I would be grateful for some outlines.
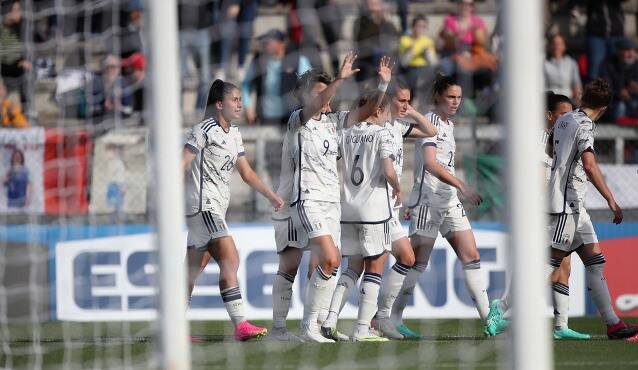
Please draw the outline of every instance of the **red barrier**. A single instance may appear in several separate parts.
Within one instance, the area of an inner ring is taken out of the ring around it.
[[[44,172],[43,176],[45,209],[45,214],[85,214],[88,209],[88,185],[89,181],[88,164],[89,156],[92,150],[92,143],[86,131],[80,130],[71,132],[58,129],[47,129],[45,134],[44,163]]]
[[[600,242],[607,261],[605,275],[611,295],[614,308],[620,316],[638,316],[638,279],[635,274],[635,265],[638,260],[638,237],[633,238],[613,239]]]

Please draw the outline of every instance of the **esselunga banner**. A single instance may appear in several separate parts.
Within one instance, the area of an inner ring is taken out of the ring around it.
[[[79,321],[150,320],[155,318],[157,269],[154,239],[151,234],[134,235],[61,242],[55,245],[54,285],[55,289],[54,317],[60,320]],[[418,282],[413,300],[406,309],[405,318],[477,318],[478,314],[465,287],[460,263],[445,240],[439,237],[427,269]],[[235,239],[241,260],[238,275],[248,318],[254,319],[272,319],[272,284],[278,267],[278,258],[275,251],[274,232],[270,225],[235,227],[231,226],[231,232]],[[506,236],[504,232],[477,229],[475,233],[481,256],[481,264],[490,299],[500,297],[504,294],[508,280],[506,276]],[[226,320],[227,316],[218,288],[218,268],[212,261],[197,281],[188,317],[197,320]],[[585,314],[584,279],[582,264],[574,258],[570,293],[570,315],[577,316]],[[302,298],[306,286],[309,256],[306,252],[294,285],[290,319],[300,319],[303,312]],[[358,289],[353,289],[348,303],[341,314],[342,318],[356,318]],[[185,249],[187,235],[184,231],[184,243],[175,247]]]

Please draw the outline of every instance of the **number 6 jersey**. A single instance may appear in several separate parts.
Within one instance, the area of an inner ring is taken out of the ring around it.
[[[436,149],[436,160],[443,168],[453,175],[455,175],[455,151],[456,147],[453,130],[455,125],[448,119],[447,123],[442,120],[436,113],[430,112],[426,116],[435,126],[438,131],[438,135],[434,137],[420,139],[416,141],[415,146],[414,181],[413,188],[408,203],[408,208],[413,208],[419,205],[427,205],[431,207],[437,207],[444,208],[455,206],[460,202],[457,195],[456,188],[441,181],[433,175],[426,171],[424,164],[423,151],[424,147],[433,145]]]
[[[230,192],[229,185],[236,161],[239,157],[244,155],[244,149],[241,135],[237,126],[231,125],[227,133],[213,118],[209,118],[194,126],[189,134],[184,147],[197,156],[191,163],[189,170],[186,175],[186,215],[193,215],[203,211],[211,211],[216,214],[225,215],[230,199]]]
[[[394,143],[391,133],[381,126],[362,122],[342,131],[341,139],[342,159],[343,163],[342,170],[342,176],[343,180],[341,201],[342,223],[362,224],[371,224],[382,223],[389,220],[392,216],[392,206],[388,187],[383,168],[383,158],[393,158],[395,149]]]

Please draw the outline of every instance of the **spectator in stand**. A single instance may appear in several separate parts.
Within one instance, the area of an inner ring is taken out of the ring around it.
[[[398,49],[399,33],[393,24],[386,18],[389,13],[383,0],[366,0],[361,16],[355,21],[354,28],[354,37],[358,58],[358,67],[361,71],[356,74],[357,81],[361,82],[376,78],[377,74],[377,69],[381,57],[385,55],[396,59],[398,55]]]
[[[142,0],[129,0],[126,4],[126,10],[128,14],[128,24],[122,29],[118,35],[119,40],[117,41],[112,37],[109,38],[106,43],[109,54],[118,55],[122,58],[126,58],[135,53],[140,53],[144,54],[145,50],[143,33],[144,15],[144,4]]]
[[[237,76],[239,80],[243,79],[245,72],[244,66],[250,47],[253,34],[253,27],[254,21],[257,15],[258,4],[258,0],[223,0],[220,2],[221,8],[221,13],[219,57],[220,68],[217,75],[218,78],[225,80],[237,38],[239,39],[238,52],[238,57]]]
[[[132,110],[129,96],[125,95],[123,80],[121,74],[121,63],[119,58],[113,55],[107,55],[102,62],[102,68],[100,73],[93,76],[92,81],[91,93],[89,103],[90,111],[90,115],[94,117],[104,117],[108,115],[121,115],[126,116],[130,114]]]
[[[428,85],[432,79],[434,72],[434,66],[436,66],[438,60],[434,41],[426,35],[428,24],[427,18],[423,14],[418,14],[413,18],[412,25],[411,34],[402,36],[399,45],[400,60],[405,78],[412,92],[413,100],[417,102],[416,107],[421,106],[419,99],[425,95],[421,93],[424,86]]]
[[[216,0],[180,0],[178,6],[179,21],[180,57],[182,78],[186,80],[192,80],[197,79],[197,97],[195,106],[197,111],[201,112],[205,109],[206,100],[211,81],[211,48],[213,28],[215,24],[215,12]],[[191,55],[197,63],[198,70],[197,76],[193,76],[188,67],[188,59]]]
[[[616,46],[616,56],[607,59],[601,67],[600,76],[608,81],[614,94],[610,110],[614,121],[623,120],[627,118],[638,118],[638,62],[634,43],[628,39],[621,39]]]
[[[286,54],[286,35],[278,29],[272,29],[259,38],[261,44],[261,48],[246,71],[246,75],[242,85],[242,100],[246,109],[247,120],[249,124],[282,125],[286,124],[290,114],[297,105],[297,101],[293,95],[298,75],[302,74],[311,68],[310,63],[306,57],[298,53]],[[255,91],[257,99],[254,103],[250,95]]]
[[[124,95],[130,97],[131,108],[133,112],[139,112],[143,111],[144,105],[144,86],[145,78],[146,58],[140,53],[136,53],[121,62],[127,78]]]
[[[566,54],[566,46],[565,39],[560,34],[555,34],[548,39],[548,57],[544,62],[544,70],[546,89],[558,94],[564,95],[570,97],[576,106],[578,106],[582,92],[582,83],[580,78],[578,66],[575,60]]]
[[[16,148],[13,151],[11,156],[10,167],[4,178],[3,184],[6,189],[7,207],[12,208],[21,208],[29,206],[31,195],[31,187],[29,171],[25,164],[25,155],[20,149]]]
[[[11,91],[18,90],[20,95],[20,99],[23,105],[27,104],[26,75],[32,68],[32,64],[26,59],[24,44],[21,34],[23,14],[20,1],[16,0],[2,1],[1,7],[2,17],[2,27],[0,31],[0,74],[5,83],[8,90]]]
[[[615,53],[615,44],[624,37],[624,13],[620,4],[627,0],[585,0],[587,17],[586,30],[587,60],[588,58],[588,80],[596,79],[600,74],[600,67],[604,61]]]
[[[487,34],[484,28],[476,28],[472,37],[472,45],[469,52],[457,52],[452,58],[456,65],[457,79],[462,85],[471,82],[471,86],[464,87],[464,91],[470,91],[469,98],[475,97],[476,93],[492,87],[498,66],[498,61],[495,55],[486,49],[487,41]]]
[[[25,128],[29,126],[27,120],[23,114],[21,109],[19,105],[7,99],[7,90],[4,82],[0,79],[0,120],[3,128]]]
[[[459,51],[469,50],[473,44],[475,35],[477,30],[486,31],[485,21],[474,13],[474,4],[473,0],[458,0],[459,6],[457,13],[447,15],[444,20],[442,28],[439,34],[442,44],[442,51],[445,56],[453,54]]]

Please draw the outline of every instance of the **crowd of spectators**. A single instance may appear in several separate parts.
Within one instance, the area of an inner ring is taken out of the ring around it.
[[[184,88],[196,91],[196,98],[191,108],[196,113],[203,111],[209,84],[216,78],[228,79],[240,85],[248,124],[282,125],[297,103],[293,93],[297,76],[314,67],[334,72],[338,67],[340,54],[349,48],[358,53],[357,78],[360,88],[376,79],[376,66],[383,55],[391,56],[413,92],[413,104],[419,109],[428,109],[428,88],[437,73],[456,75],[463,85],[465,100],[461,113],[468,115],[491,115],[496,99],[484,99],[499,95],[498,74],[501,60],[498,42],[501,38],[500,15],[492,14],[490,22],[477,12],[474,0],[436,0],[452,6],[450,14],[423,14],[409,10],[412,2],[431,2],[435,0],[360,0],[355,5],[339,0],[177,0],[182,83]],[[115,0],[119,5],[115,7],[107,1],[57,0],[67,6],[76,6],[78,10],[73,20],[50,14],[38,19],[29,27],[24,25],[25,1],[4,0],[1,7],[0,54],[0,117],[3,127],[27,127],[27,118],[37,118],[37,107],[33,107],[29,87],[39,79],[55,78],[58,91],[54,94],[60,104],[70,102],[61,96],[74,95],[75,116],[97,122],[109,118],[123,118],[140,113],[144,108],[144,91],[148,51],[144,36],[145,0]],[[576,9],[586,16],[581,39],[555,32],[547,32],[547,56],[543,67],[547,89],[568,96],[578,105],[583,83],[599,76],[608,79],[614,89],[614,101],[607,113],[606,120],[628,124],[638,124],[638,64],[634,42],[625,35],[623,0],[550,0],[565,8]],[[70,57],[57,72],[52,57],[28,54],[27,40],[39,45],[74,35],[87,43],[100,42],[103,46],[95,64],[86,57],[86,45],[79,48],[75,61]],[[255,22],[259,7],[275,8],[286,15],[284,27],[270,29],[255,36]],[[35,10],[56,6],[56,2],[51,0],[33,0]],[[14,91],[19,98],[14,101],[7,97]],[[351,15],[356,15],[353,23],[344,22]],[[25,28],[31,29],[31,37],[26,37]]]

